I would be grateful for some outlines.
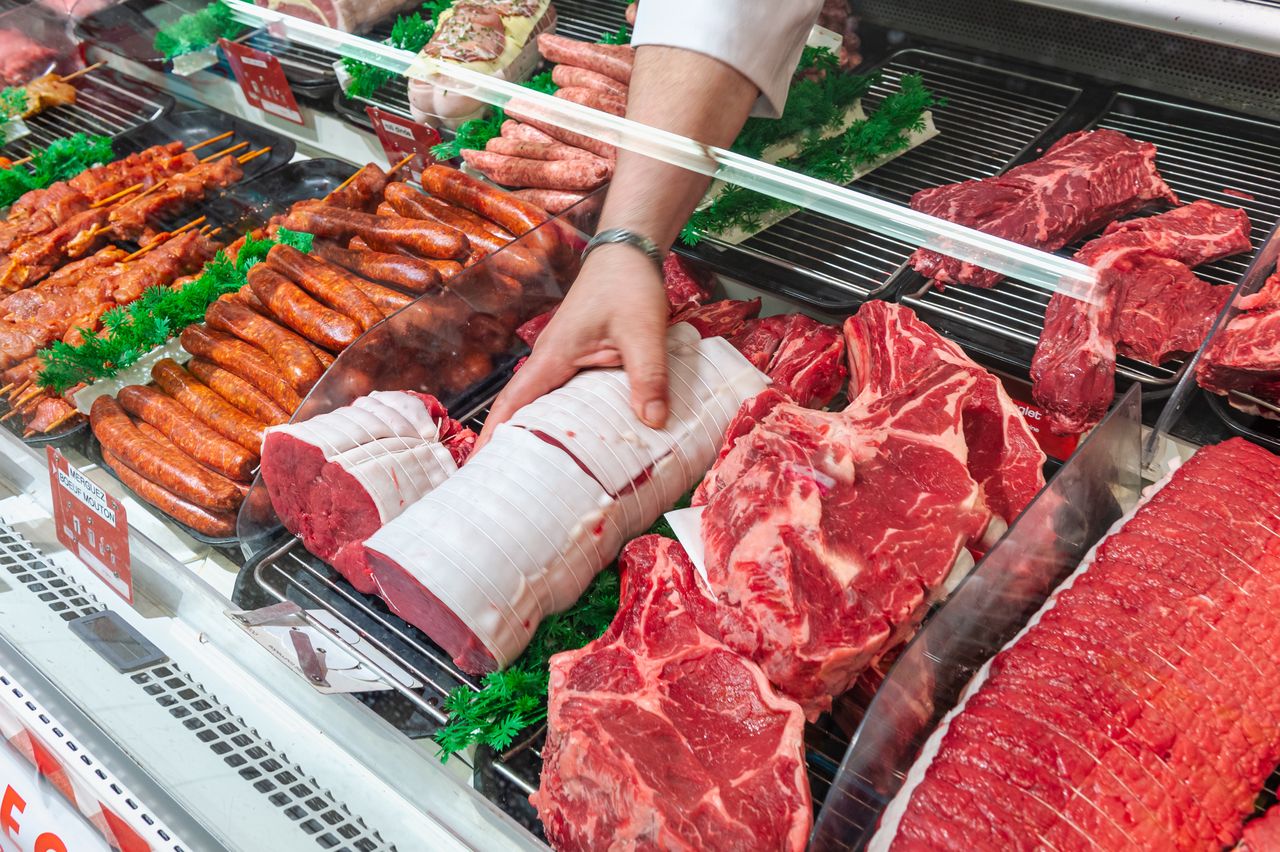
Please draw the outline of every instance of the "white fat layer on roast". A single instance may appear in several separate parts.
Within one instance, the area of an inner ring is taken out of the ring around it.
[[[644,427],[631,411],[629,387],[621,370],[590,370],[516,413],[458,472],[372,536],[365,546],[392,559],[453,611],[504,668],[519,656],[543,617],[572,606],[598,571],[615,558],[624,542],[646,531],[665,509],[694,486],[715,458],[729,423],[742,403],[765,388],[768,379],[722,338],[701,339],[693,328],[681,323],[668,333],[670,418],[662,431]]]
[[[1137,511],[1171,480],[1176,470],[1176,465],[1162,480],[1146,490],[1138,504],[1114,523],[1084,557],[1069,577],[1053,591],[1042,606],[1019,632],[983,665],[965,687],[956,706],[947,714],[926,741],[919,756],[909,770],[902,786],[886,808],[881,818],[880,825],[866,848],[868,852],[887,852],[897,834],[900,824],[915,790],[923,780],[952,722],[964,709],[970,696],[978,692],[989,677],[992,662],[998,654],[1013,646],[1043,618],[1057,603],[1059,596],[1071,588],[1079,577],[1091,567],[1101,544],[1119,531],[1133,518]]]
[[[404,391],[378,391],[358,399],[349,405],[304,421],[272,427],[267,432],[284,434],[321,449],[327,462],[339,465],[359,483],[373,500],[383,524],[397,516],[405,506],[437,487],[458,470],[453,458],[440,441],[439,426],[420,397]]]
[[[526,432],[503,424],[458,473],[369,538],[364,546],[393,560],[453,611],[504,667],[526,646],[543,615],[569,607],[622,543],[615,527],[607,522],[606,513],[613,501],[596,482],[564,457],[564,452]]]

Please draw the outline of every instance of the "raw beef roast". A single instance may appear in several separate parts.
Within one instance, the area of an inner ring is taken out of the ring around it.
[[[341,408],[304,421],[271,428],[265,434],[260,469],[274,508],[287,529],[300,536],[306,548],[338,569],[359,590],[369,594],[375,587],[364,561],[360,544],[409,505],[453,474],[470,453],[477,435],[448,417],[446,410],[433,396],[405,391],[375,392]]]
[[[941,186],[917,192],[910,201],[914,209],[1025,245],[1053,252],[1156,199],[1178,201],[1156,170],[1156,146],[1138,141],[1116,131],[1103,129],[1069,134],[1050,147],[1041,158],[1016,167],[999,176]],[[992,287],[1001,279],[997,273],[921,248],[910,257],[913,268],[939,285],[961,283],[979,287]]]
[[[1280,660],[1272,641],[1280,624],[1280,491],[1280,460],[1255,445],[1236,439],[1200,450],[1116,532],[1104,540],[1019,637],[981,670],[963,702],[931,738],[868,848],[900,850],[1051,849],[1223,849],[1240,839],[1244,820],[1280,757]]]
[[[1231,289],[1212,285],[1194,276],[1189,267],[1251,249],[1249,218],[1243,210],[1199,201],[1159,215],[1114,223],[1075,254],[1076,259],[1097,269],[1099,284],[1098,302],[1091,304],[1055,293],[1046,312],[1045,326],[1032,363],[1033,392],[1037,402],[1048,411],[1050,428],[1059,433],[1078,434],[1098,423],[1113,398],[1116,351],[1157,365],[1171,354],[1196,350]]]
[[[727,338],[751,363],[770,377],[774,388],[785,393],[797,404],[812,408],[821,408],[829,404],[842,387],[847,373],[844,363],[844,342],[838,328],[818,322],[801,313],[747,320],[741,329]]]
[[[691,563],[678,543],[652,534],[629,543],[620,560],[623,583],[619,613],[605,635],[580,650],[556,655],[551,662],[547,738],[541,787],[532,797],[551,844],[561,852],[598,852],[647,849],[698,852],[737,850],[796,852],[804,849],[813,815],[803,756],[803,716],[798,705],[774,692],[759,667],[724,645],[718,635],[714,604],[697,585]]]
[[[1251,395],[1271,404],[1280,404],[1280,269],[1266,281],[1258,293],[1239,299],[1237,305],[1241,311],[1216,333],[1197,366],[1197,378],[1200,385],[1210,391],[1226,395],[1231,404],[1252,414],[1275,419],[1280,418],[1271,408],[1251,403],[1230,392],[1237,391]]]
[[[703,504],[702,532],[709,583],[721,604],[720,619],[725,643],[758,662],[779,690],[799,701],[813,719],[871,663],[908,636],[927,606],[973,563],[969,551],[987,547],[1042,486],[1043,453],[1001,383],[901,307],[872,301],[846,324],[853,373],[860,391],[844,412],[813,411],[790,403],[775,389],[747,402],[729,429],[725,449],[694,497]]]
[[[373,580],[391,608],[432,637],[468,672],[481,672],[508,665],[522,652],[543,617],[571,606],[597,572],[614,558],[625,541],[639,534],[697,482],[715,457],[726,427],[742,402],[764,388],[767,379],[721,338],[701,339],[691,327],[677,324],[668,333],[670,411],[667,426],[659,431],[643,426],[631,411],[629,386],[621,369],[587,371],[516,413],[460,471],[369,538],[364,544]]]

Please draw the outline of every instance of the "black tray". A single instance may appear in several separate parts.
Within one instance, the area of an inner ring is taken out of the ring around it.
[[[28,446],[35,447],[51,446],[60,447],[66,447],[76,443],[87,432],[88,422],[87,418],[82,418],[77,422],[72,422],[64,425],[54,432],[35,435],[28,437],[23,437],[24,429],[21,416],[16,416],[3,422],[3,426]],[[6,415],[11,411],[7,400],[0,400],[0,416]]]
[[[329,158],[318,158],[289,164],[253,179],[239,182],[205,205],[202,211],[207,217],[208,222],[237,234],[242,234],[264,223],[270,216],[297,201],[325,196],[357,171],[357,167],[345,161]]]
[[[209,536],[195,530],[151,504],[131,489],[105,460],[100,443],[94,434],[89,430],[84,441],[83,452],[87,460],[101,468],[112,476],[127,493],[131,495],[141,504],[146,506],[167,522],[172,523],[193,539],[205,544],[224,549],[229,553],[239,554],[239,540],[236,536],[226,537]]]

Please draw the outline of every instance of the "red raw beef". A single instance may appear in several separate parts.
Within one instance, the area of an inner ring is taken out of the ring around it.
[[[677,542],[651,534],[630,542],[621,556],[622,590],[618,615],[604,635],[581,650],[558,654],[551,659],[547,738],[540,790],[532,796],[552,847],[563,852],[638,849],[702,852],[770,850],[799,852],[805,848],[813,815],[803,756],[803,716],[798,705],[775,692],[758,666],[726,647],[718,636],[714,603],[697,587],[691,562]]]
[[[0,82],[7,86],[20,86],[52,69],[58,57],[55,51],[38,43],[20,31],[12,29],[0,29]]]
[[[1037,402],[1049,412],[1049,426],[1063,435],[1082,432],[1099,422],[1113,398],[1116,350],[1157,364],[1171,353],[1197,349],[1228,293],[1192,275],[1189,267],[1251,249],[1249,220],[1245,211],[1201,201],[1159,215],[1115,223],[1077,252],[1076,259],[1095,268],[1099,277],[1099,302],[1094,305],[1055,293],[1046,311],[1045,326],[1032,363],[1033,393]]]
[[[1062,138],[1038,159],[1013,168],[1000,176],[946,185],[917,192],[910,201],[914,209],[1029,246],[1054,251],[1124,215],[1133,212],[1157,198],[1176,203],[1178,199],[1156,171],[1156,146],[1135,140],[1117,131],[1105,129],[1072,133]],[[1001,280],[1000,274],[922,248],[913,254],[910,261],[916,270],[939,286],[955,283],[991,288]]]
[[[532,348],[541,334],[549,323],[556,312],[556,307],[548,311],[533,317],[518,327],[515,332],[517,337]]]
[[[1273,806],[1260,817],[1245,824],[1243,835],[1242,845],[1245,852],[1280,852],[1280,806]]]
[[[1046,848],[1069,852],[1104,849],[1222,849],[1251,834],[1244,821],[1280,758],[1280,658],[1266,644],[1280,626],[1280,539],[1273,530],[1280,515],[1280,459],[1238,438],[1200,450],[1115,533],[1098,545],[1092,563],[1072,580],[1017,640],[998,654],[929,746],[870,848],[902,850]],[[1274,831],[1274,815],[1255,822],[1259,836]]]
[[[420,392],[377,392],[317,418],[268,430],[263,443],[261,473],[273,506],[285,527],[299,536],[310,551],[336,567],[361,593],[376,589],[360,544],[415,499],[464,463],[474,448],[477,435],[449,417],[441,402]],[[430,444],[436,443],[449,456],[443,467]],[[421,435],[434,429],[436,433],[428,439]]]
[[[1043,453],[999,381],[919,322],[908,309],[872,301],[849,321],[849,351],[862,391],[844,412],[814,411],[781,401],[782,394],[771,390],[746,403],[729,429],[725,450],[697,492],[695,502],[706,502],[702,526],[710,586],[722,604],[721,625],[725,642],[758,662],[779,690],[797,699],[814,719],[877,658],[907,637],[929,602],[942,594],[954,570],[972,565],[965,549],[982,550],[993,527],[1001,531],[1043,485]],[[873,367],[864,360],[872,352],[879,363]]]
[[[761,307],[761,300],[758,298],[750,300],[734,300],[726,299],[700,306],[696,305],[685,308],[673,314],[670,319],[671,324],[684,322],[693,326],[702,337],[731,337],[743,330],[745,321],[758,315]]]
[[[747,320],[741,329],[727,339],[754,365],[768,375],[777,389],[782,391],[798,404],[813,408],[825,407],[839,391],[847,374],[844,364],[844,342],[838,328],[819,322],[802,314],[797,313]]]
[[[665,292],[672,314],[687,307],[701,305],[710,299],[711,293],[712,278],[710,274],[692,264],[674,252],[668,252],[663,264],[663,275]]]
[[[767,371],[789,326],[789,319],[787,315],[776,315],[767,317],[747,320],[741,329],[727,338],[730,343],[743,354],[752,365],[763,372]]]
[[[1200,385],[1210,391],[1227,396],[1231,404],[1252,414],[1274,419],[1280,419],[1270,407],[1250,403],[1231,393],[1237,391],[1249,394],[1272,404],[1280,403],[1280,269],[1268,279],[1257,293],[1239,299],[1237,305],[1242,312],[1233,317],[1215,335],[1197,366],[1197,380]]]

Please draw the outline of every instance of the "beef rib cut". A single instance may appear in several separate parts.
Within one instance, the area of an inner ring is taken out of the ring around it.
[[[780,691],[798,700],[814,719],[874,661],[908,636],[928,605],[973,563],[969,551],[984,548],[1043,486],[1043,452],[999,382],[900,306],[875,301],[864,306],[847,326],[853,374],[863,389],[843,412],[814,411],[783,401],[775,390],[747,402],[730,428],[725,448],[694,500],[706,503],[701,527],[710,588],[719,599],[722,634],[726,644],[757,661]]]
[[[1177,197],[1156,171],[1156,146],[1108,129],[1070,133],[1048,149],[1042,157],[1011,169],[1003,175],[921,190],[910,199],[914,209],[1028,246],[1053,252],[1158,198],[1177,203]],[[993,287],[1002,277],[995,272],[925,249],[918,249],[910,258],[911,266],[938,286],[960,283],[978,287]]]
[[[692,565],[678,542],[649,534],[630,543],[621,556],[622,590],[618,615],[603,636],[580,650],[558,654],[551,659],[547,738],[540,789],[532,797],[551,844],[561,852],[656,849],[684,852],[743,850],[803,851],[813,816],[803,754],[803,717],[799,705],[775,693],[758,666],[727,647],[718,637],[714,603],[696,584]]]
[[[1273,419],[1280,419],[1274,408],[1247,401],[1231,391],[1246,393],[1272,405],[1280,404],[1280,269],[1268,279],[1257,293],[1238,299],[1237,306],[1241,312],[1234,316],[1215,335],[1197,366],[1197,382],[1207,390],[1226,396],[1230,404],[1248,413]]]

